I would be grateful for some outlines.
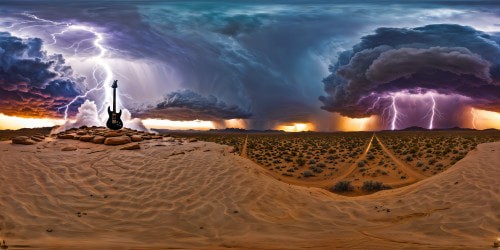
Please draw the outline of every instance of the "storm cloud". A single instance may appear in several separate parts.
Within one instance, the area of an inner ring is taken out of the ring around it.
[[[40,37],[45,43],[44,49],[64,55],[74,71],[87,76],[89,87],[97,86],[107,77],[95,60],[101,50],[95,48],[96,35],[89,28],[102,34],[100,44],[107,50],[101,61],[107,63],[120,85],[118,95],[120,108],[131,110],[133,116],[187,120],[192,119],[222,120],[226,117],[246,117],[247,128],[264,129],[292,123],[313,122],[318,130],[336,130],[338,116],[336,112],[353,117],[365,117],[371,114],[379,114],[391,103],[389,99],[379,97],[403,90],[414,93],[434,92],[455,95],[468,94],[457,99],[462,104],[492,110],[498,109],[498,52],[498,35],[500,19],[495,3],[480,3],[472,5],[462,1],[451,3],[447,1],[406,1],[402,4],[391,1],[326,1],[213,1],[204,2],[182,1],[134,1],[101,3],[93,1],[49,1],[42,7],[35,1],[28,1],[22,6],[16,1],[2,1],[0,22],[4,29],[23,37]],[[206,107],[193,106],[157,108],[165,96],[185,88],[205,98],[212,96],[230,106],[236,106],[233,111],[210,104]],[[87,99],[94,100],[101,113],[110,100],[103,89],[90,93]],[[70,23],[89,29],[75,29],[62,33]],[[440,108],[445,110],[446,100],[437,99]],[[429,25],[436,23],[457,23],[462,25]],[[33,55],[40,51],[34,43]],[[94,80],[94,66],[98,71]],[[57,42],[51,34],[56,34]]]
[[[451,24],[440,24],[414,28],[380,28],[376,30],[375,34],[362,37],[361,42],[353,46],[351,50],[342,52],[337,63],[330,67],[331,74],[323,80],[328,95],[319,97],[323,104],[323,109],[351,117],[365,117],[375,114],[380,115],[387,106],[389,100],[380,101],[380,97],[387,97],[399,92],[419,94],[424,94],[430,91],[438,94],[463,96],[468,98],[468,104],[479,108],[498,111],[500,106],[500,66],[499,62],[500,54],[500,45],[489,35],[471,27]]]
[[[79,87],[83,82],[85,77],[78,77],[74,76],[71,67],[65,64],[63,56],[59,54],[49,55],[42,49],[43,41],[38,38],[33,38],[23,39],[13,36],[7,32],[0,32],[0,113],[11,115],[38,117],[48,116],[53,117],[61,116],[61,112],[59,108],[65,105],[76,96],[82,93]]]
[[[206,97],[190,90],[183,90],[170,93],[165,96],[164,100],[159,103],[153,108],[143,112],[139,111],[138,113],[140,117],[159,118],[174,120],[188,121],[193,120],[213,120],[236,119],[246,119],[251,118],[252,114],[235,105],[229,105],[212,95],[206,96]]]

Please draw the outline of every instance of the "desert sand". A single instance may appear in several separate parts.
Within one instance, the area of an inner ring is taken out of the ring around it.
[[[0,142],[0,239],[4,239],[11,249],[33,248],[64,249],[223,249],[227,248],[250,249],[488,249],[500,234],[500,142],[481,144],[448,170],[408,186],[357,197],[345,197],[314,187],[293,186],[275,179],[255,163],[232,152],[231,147],[200,141],[174,140],[167,138],[139,142],[140,149],[131,151],[119,150],[121,146],[109,146],[74,140],[48,138],[33,145],[16,145],[9,142]],[[77,147],[75,151],[61,151],[66,147]]]

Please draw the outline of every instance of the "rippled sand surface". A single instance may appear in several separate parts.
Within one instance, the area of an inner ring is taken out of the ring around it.
[[[120,146],[106,146],[70,140],[48,139],[35,145],[14,145],[9,142],[0,142],[0,239],[5,239],[10,249],[30,248],[87,249],[160,249],[172,248],[199,249],[260,249],[332,249],[484,249],[490,247],[495,239],[500,236],[500,142],[483,144],[447,171],[406,187],[379,192],[372,195],[350,198],[337,195],[321,189],[293,186],[274,179],[251,161],[231,153],[231,148],[207,142],[182,142],[163,139],[141,142],[141,149],[131,151],[119,150]],[[60,151],[67,146],[77,147],[77,151]]]

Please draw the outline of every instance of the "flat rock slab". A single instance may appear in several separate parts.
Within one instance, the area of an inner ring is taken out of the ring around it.
[[[78,149],[76,147],[68,146],[69,147],[64,147],[60,150],[63,151],[75,151]]]
[[[130,137],[126,136],[120,136],[116,137],[109,137],[105,139],[104,144],[107,145],[121,145],[129,143],[132,141]]]
[[[141,148],[139,144],[135,143],[134,144],[130,144],[120,149],[123,150],[137,150]]]
[[[32,145],[36,143],[34,140],[30,139],[30,137],[24,136],[18,136],[13,138],[12,139],[12,143],[15,144],[28,145]]]
[[[92,135],[84,135],[80,137],[79,140],[82,141],[89,142],[93,140],[94,138],[94,136]]]

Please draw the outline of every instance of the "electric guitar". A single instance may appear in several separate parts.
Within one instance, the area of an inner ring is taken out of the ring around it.
[[[108,113],[109,117],[107,121],[106,126],[110,129],[114,130],[118,130],[122,128],[123,127],[123,123],[120,117],[122,113],[121,109],[117,114],[116,109],[116,96],[117,80],[115,80],[112,85],[113,91],[113,112],[108,105]]]

